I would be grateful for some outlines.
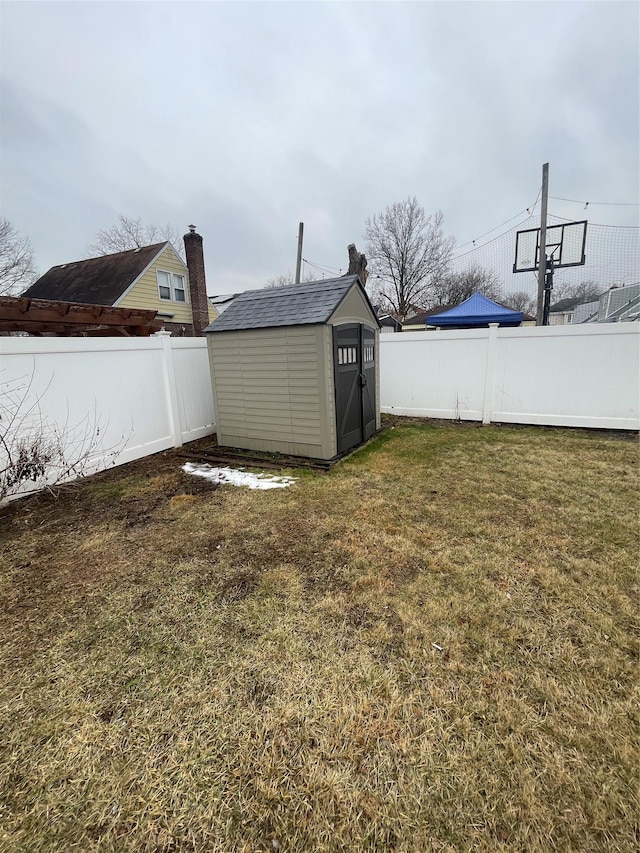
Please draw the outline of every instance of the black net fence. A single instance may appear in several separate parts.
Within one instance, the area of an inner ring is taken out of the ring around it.
[[[582,266],[557,269],[554,273],[554,289],[558,299],[570,289],[586,282],[593,283],[600,292],[616,287],[640,282],[640,228],[631,226],[610,226],[588,222],[585,251],[586,263]],[[499,283],[503,301],[507,304],[517,294],[524,294],[534,302],[537,295],[537,272],[513,273],[517,231],[539,227],[540,215],[529,215],[496,237],[463,246],[454,251],[451,267],[453,273],[461,273],[474,268],[480,268],[494,274]],[[548,225],[562,224],[571,220],[548,214]]]

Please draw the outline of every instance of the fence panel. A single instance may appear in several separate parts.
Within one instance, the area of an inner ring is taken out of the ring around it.
[[[381,336],[381,406],[383,412],[415,416],[533,424],[632,430],[640,430],[640,326],[636,323],[622,324],[588,324],[577,326],[516,328],[405,333]]]
[[[160,336],[142,339],[102,338],[48,338],[0,337],[0,426],[6,439],[15,447],[21,438],[35,434],[39,429],[48,435],[61,436],[72,456],[85,453],[84,473],[100,470],[114,463],[121,464],[215,432],[213,405],[206,343],[204,339],[176,339]],[[0,471],[6,467],[7,451],[0,448]],[[25,483],[20,492],[29,491],[33,484]],[[41,488],[46,480],[35,484]]]
[[[636,429],[640,428],[639,325],[635,324],[587,324],[576,326],[511,329],[499,329],[491,412],[494,422],[616,429]]]
[[[186,442],[211,434],[215,418],[213,397],[208,356],[205,342],[199,338],[170,339],[176,380],[181,441]]]
[[[381,411],[403,415],[449,419],[482,420],[486,360],[488,353],[488,338],[485,330],[468,331],[416,332],[399,333],[380,336]]]

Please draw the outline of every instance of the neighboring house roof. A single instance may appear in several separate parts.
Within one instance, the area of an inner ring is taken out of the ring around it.
[[[570,311],[578,305],[586,302],[585,298],[577,295],[577,297],[568,297],[562,299],[550,306],[549,311],[552,313],[565,312]]]
[[[614,311],[613,311],[604,318],[599,319],[596,321],[602,323],[607,322],[637,321],[640,316],[640,294],[628,302],[622,305]]]
[[[444,312],[454,307],[455,307],[455,303],[448,302],[450,303],[444,303],[437,305],[433,306],[424,312],[427,316],[431,316],[439,314]]]
[[[424,327],[429,313],[425,311],[404,320],[401,325],[404,327]]]
[[[491,323],[498,323],[502,325],[519,325],[523,318],[523,312],[515,311],[492,300],[477,291],[461,303],[446,311],[435,315],[431,314],[428,321],[429,325],[444,327],[477,326],[485,326]]]
[[[588,302],[583,302],[576,305],[573,312],[573,318],[572,322],[576,324],[584,322],[597,313],[599,305],[599,300],[595,300]]]
[[[640,293],[640,282],[636,282],[631,284],[618,287],[613,287],[600,296],[597,321],[605,321],[617,314],[621,308],[624,308],[634,301]]]
[[[405,315],[405,321],[408,321],[409,319],[413,319],[424,314],[428,310],[424,306],[420,306],[413,304],[409,304],[407,313]]]
[[[209,302],[217,311],[219,315],[226,309],[239,294],[237,292],[232,294],[226,294],[210,296],[207,297]]]
[[[204,331],[209,332],[218,332],[298,325],[323,324],[327,322],[354,285],[359,287],[374,317],[375,312],[357,275],[351,275],[338,278],[258,290],[246,291],[238,295],[227,309],[211,324]]]
[[[455,303],[448,302],[436,305],[426,309],[422,309],[417,313],[406,316],[403,325],[420,325],[424,326],[427,319],[455,307]]]
[[[100,305],[113,305],[132,284],[147,268],[168,244],[167,241],[135,249],[52,267],[21,295],[28,297]]]
[[[389,327],[393,328],[398,331],[402,329],[402,325],[396,318],[389,314],[383,315],[378,315],[378,319],[381,326],[385,327]]]

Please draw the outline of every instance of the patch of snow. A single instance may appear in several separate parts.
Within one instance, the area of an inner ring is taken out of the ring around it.
[[[187,473],[206,478],[217,484],[228,484],[262,490],[289,487],[297,478],[286,476],[256,474],[247,472],[242,469],[232,469],[228,467],[216,467],[203,463],[188,463],[181,467]]]

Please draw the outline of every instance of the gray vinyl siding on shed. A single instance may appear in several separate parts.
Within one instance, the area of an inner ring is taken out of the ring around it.
[[[326,361],[321,355],[325,346],[326,328],[318,325],[217,332],[213,337],[210,356],[216,411],[225,413],[219,424],[218,441],[221,445],[329,459],[335,454],[332,438],[335,427],[327,406],[328,386],[333,392],[333,380],[324,368]]]

